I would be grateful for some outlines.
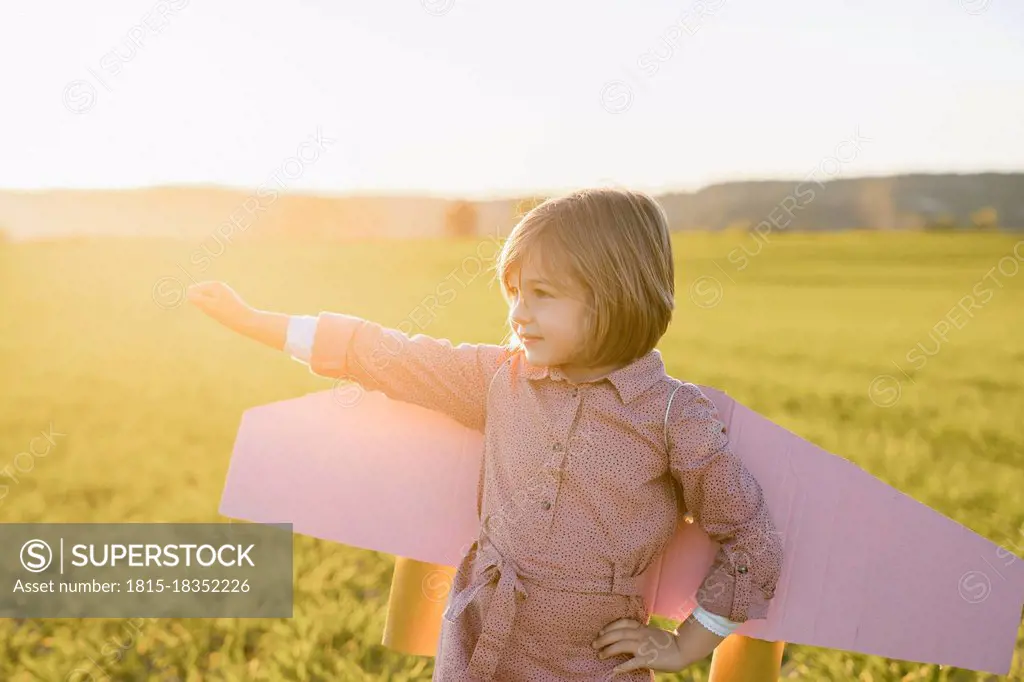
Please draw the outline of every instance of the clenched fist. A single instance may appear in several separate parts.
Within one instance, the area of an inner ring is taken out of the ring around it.
[[[233,289],[224,282],[214,281],[208,281],[189,286],[187,290],[187,299],[209,316],[228,327],[236,330],[243,326],[251,317],[254,311]]]

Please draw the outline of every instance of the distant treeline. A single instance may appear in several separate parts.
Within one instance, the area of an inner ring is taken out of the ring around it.
[[[86,235],[167,236],[227,242],[264,237],[293,237],[317,239],[505,236],[528,209],[545,199],[541,196],[473,201],[406,195],[309,195],[265,185],[250,191],[221,188],[177,186],[122,190],[51,190],[27,192],[0,191],[0,238],[24,239]],[[672,230],[836,230],[857,229],[968,230],[1024,229],[1024,173],[984,173],[965,175],[910,175],[827,180],[730,182],[709,186],[693,193],[675,192],[654,195],[665,209]]]
[[[798,230],[891,229],[967,229],[1024,228],[1024,173],[1007,174],[986,173],[970,175],[908,175],[878,178],[858,178],[833,180],[735,182],[710,186],[693,193],[665,194],[659,198],[676,230],[710,229],[715,230],[733,227],[754,227],[766,221],[775,227]]]

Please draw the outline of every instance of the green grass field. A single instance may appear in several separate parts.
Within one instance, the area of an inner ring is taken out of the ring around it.
[[[236,429],[245,408],[328,388],[331,384],[282,355],[221,328],[187,303],[177,305],[170,277],[225,280],[256,307],[290,313],[351,312],[393,326],[415,319],[427,334],[462,341],[501,341],[506,310],[487,272],[495,246],[468,241],[238,244],[210,261],[204,273],[188,263],[200,244],[181,241],[78,240],[0,245],[0,469],[14,473],[0,479],[2,522],[221,522],[217,509]],[[849,233],[833,235],[774,235],[740,270],[740,253],[759,250],[752,236],[739,234],[677,236],[677,311],[660,347],[672,375],[712,385],[990,539],[1024,556],[1024,271],[1024,244],[1010,234]],[[13,682],[89,679],[132,680],[429,680],[434,659],[397,655],[380,644],[393,562],[389,556],[296,537],[295,619],[0,620],[0,679]],[[807,647],[788,646],[783,677],[804,680],[983,680],[994,676]],[[61,434],[47,455],[13,462],[33,438],[49,429]],[[457,295],[428,319],[421,304],[444,283]],[[659,674],[657,679],[706,680],[708,662],[677,676]],[[1019,634],[1012,679],[1024,679],[1024,638]],[[93,678],[68,674],[92,661]]]

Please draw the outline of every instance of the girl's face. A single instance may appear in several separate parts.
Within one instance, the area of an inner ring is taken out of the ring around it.
[[[510,319],[514,330],[523,341],[527,360],[534,366],[572,366],[584,347],[584,326],[586,306],[579,291],[568,291],[565,286],[557,284],[528,260],[522,267],[514,266],[509,272],[508,293],[511,299]]]

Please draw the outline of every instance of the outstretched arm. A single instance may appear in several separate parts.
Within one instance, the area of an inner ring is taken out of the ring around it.
[[[354,381],[368,389],[381,391],[390,397],[445,413],[468,427],[483,431],[485,422],[487,397],[492,380],[501,365],[512,353],[505,347],[491,344],[463,343],[455,345],[447,339],[418,334],[410,336],[401,331],[352,315],[322,312],[314,320],[306,316],[293,321],[295,337],[314,328],[314,338],[309,360],[310,369],[316,374]]]
[[[401,331],[352,315],[322,311],[318,316],[294,316],[253,309],[224,282],[205,282],[188,287],[188,299],[207,314],[231,329],[278,350],[287,350],[297,359],[307,363],[312,371],[319,375],[354,381],[371,390],[379,390],[392,398],[416,404],[447,414],[466,426],[482,431],[484,427],[487,397],[491,381],[500,366],[512,353],[506,347],[489,344],[462,343],[456,346],[448,340],[417,334],[410,337]]]

